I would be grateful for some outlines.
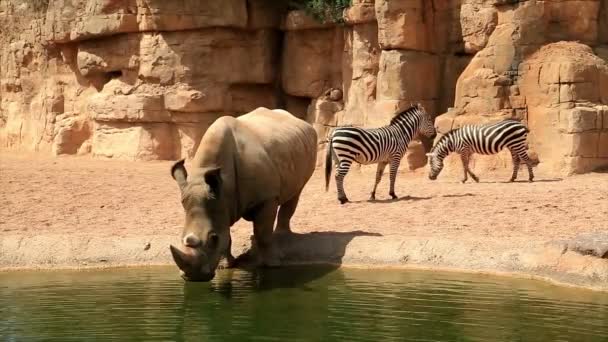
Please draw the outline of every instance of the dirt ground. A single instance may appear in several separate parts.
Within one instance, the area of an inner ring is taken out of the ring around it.
[[[352,203],[338,205],[333,177],[329,191],[325,193],[323,176],[320,168],[307,185],[292,223],[293,232],[302,233],[320,232],[309,236],[327,239],[295,247],[305,249],[303,258],[315,259],[314,250],[329,254],[329,261],[363,265],[378,264],[414,264],[453,268],[506,271],[546,270],[542,260],[552,253],[537,249],[557,241],[567,241],[580,235],[606,232],[608,224],[608,173],[594,173],[561,179],[537,175],[536,182],[505,183],[509,176],[508,170],[480,173],[481,183],[459,184],[459,174],[442,174],[437,181],[429,181],[425,169],[414,172],[404,171],[398,176],[396,190],[400,200],[388,200],[388,175],[382,180],[375,203],[367,201],[374,177],[372,169],[351,172],[346,179],[346,191]],[[1,153],[0,158],[0,268],[89,265],[105,265],[170,263],[167,243],[177,241],[181,231],[182,213],[177,186],[169,174],[171,162],[135,162],[74,157],[53,158],[29,154]],[[252,230],[248,223],[241,221],[233,229],[237,250],[245,248]],[[583,267],[595,266],[593,273],[583,272],[593,279],[595,273],[608,269],[608,259],[584,259]],[[576,275],[576,265],[566,271]],[[526,171],[522,169],[521,179],[527,179]],[[563,267],[548,261],[555,268]],[[554,271],[537,273],[548,275]]]

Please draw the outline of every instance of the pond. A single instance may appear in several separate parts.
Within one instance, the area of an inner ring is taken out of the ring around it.
[[[185,283],[178,276],[175,268],[169,267],[85,271],[29,271],[0,273],[0,341],[70,340],[102,340],[245,341],[487,341],[608,341],[608,293],[597,292],[556,286],[543,282],[481,275],[405,270],[374,270],[339,268],[327,266],[301,267],[251,271],[238,270],[221,271],[211,283]]]

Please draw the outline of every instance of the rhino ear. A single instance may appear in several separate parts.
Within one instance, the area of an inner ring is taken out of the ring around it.
[[[205,183],[209,186],[212,193],[218,195],[220,191],[222,183],[221,172],[221,168],[217,167],[219,168],[210,169],[204,173],[204,179]]]
[[[184,188],[187,182],[186,180],[187,178],[187,172],[184,166],[185,159],[181,159],[172,166],[171,171],[172,176],[176,181],[181,190],[182,189]]]

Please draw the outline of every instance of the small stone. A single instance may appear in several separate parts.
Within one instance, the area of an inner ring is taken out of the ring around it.
[[[335,101],[339,101],[343,98],[343,94],[342,90],[338,89],[332,89],[329,96],[330,100]]]
[[[144,251],[145,251],[149,250],[151,246],[150,242],[147,242],[144,246]]]
[[[512,80],[509,78],[504,76],[500,76],[495,80],[494,85],[497,86],[511,86],[512,84]]]

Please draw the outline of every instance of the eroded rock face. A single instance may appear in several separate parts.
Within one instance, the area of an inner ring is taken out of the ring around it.
[[[552,174],[567,175],[575,173],[581,173],[608,166],[603,112],[607,104],[608,90],[605,86],[607,59],[602,45],[605,38],[597,32],[604,30],[597,25],[604,19],[600,1],[585,1],[567,2],[549,1],[543,2],[529,1],[513,4],[507,2],[487,1],[483,2],[472,2],[464,8],[484,10],[490,3],[497,12],[496,25],[492,30],[474,31],[487,33],[484,44],[475,44],[464,25],[463,30],[466,52],[475,45],[478,52],[459,77],[456,87],[454,109],[437,118],[436,125],[441,133],[463,125],[497,121],[507,117],[522,120],[530,127],[529,143],[532,150],[539,155],[541,163],[538,167]],[[511,164],[508,155],[484,158],[489,160],[482,168]],[[445,168],[460,169],[460,161],[454,160]],[[479,13],[471,21],[481,21],[484,17]],[[493,26],[473,24],[470,28]],[[469,16],[461,17],[461,22],[467,21]],[[558,42],[562,40],[580,42]]]
[[[289,10],[283,2],[260,0],[161,1],[157,0],[52,0],[47,3],[9,0],[0,3],[0,26],[13,28],[0,35],[0,148],[36,150],[56,154],[92,153],[97,156],[136,159],[175,159],[189,156],[209,124],[222,115],[239,115],[260,106],[285,108],[295,115],[314,124],[320,136],[319,149],[325,149],[323,140],[335,126],[348,125],[375,127],[387,124],[394,113],[420,101],[433,116],[445,112],[435,121],[440,133],[467,124],[492,122],[509,117],[524,120],[531,127],[530,144],[543,162],[539,166],[553,173],[568,174],[587,171],[606,165],[608,138],[608,94],[605,68],[608,57],[608,6],[606,1],[400,0],[354,0],[344,14],[344,24],[319,23],[301,11]],[[424,146],[415,141],[407,158],[410,170],[425,166]],[[509,155],[499,155],[475,167],[510,167]],[[554,141],[560,140],[560,148],[552,148]]]
[[[546,45],[532,55],[521,65],[522,73],[520,89],[528,99],[528,123],[533,133],[531,139],[536,151],[550,162],[545,167],[553,171],[567,174],[587,172],[608,165],[608,145],[605,140],[608,133],[603,123],[604,113],[608,108],[608,62],[594,55],[592,49],[583,44],[562,42]]]
[[[171,159],[187,156],[208,125],[221,115],[237,115],[260,106],[277,107],[277,95],[274,87],[279,71],[276,66],[281,35],[278,30],[284,6],[276,6],[266,1],[248,1],[242,0],[194,2],[190,3],[163,1],[57,0],[35,8],[35,2],[3,1],[0,10],[1,26],[19,28],[2,35],[2,85],[0,142],[4,148],[22,148],[47,151],[58,154],[90,152],[98,156],[135,159]]]

